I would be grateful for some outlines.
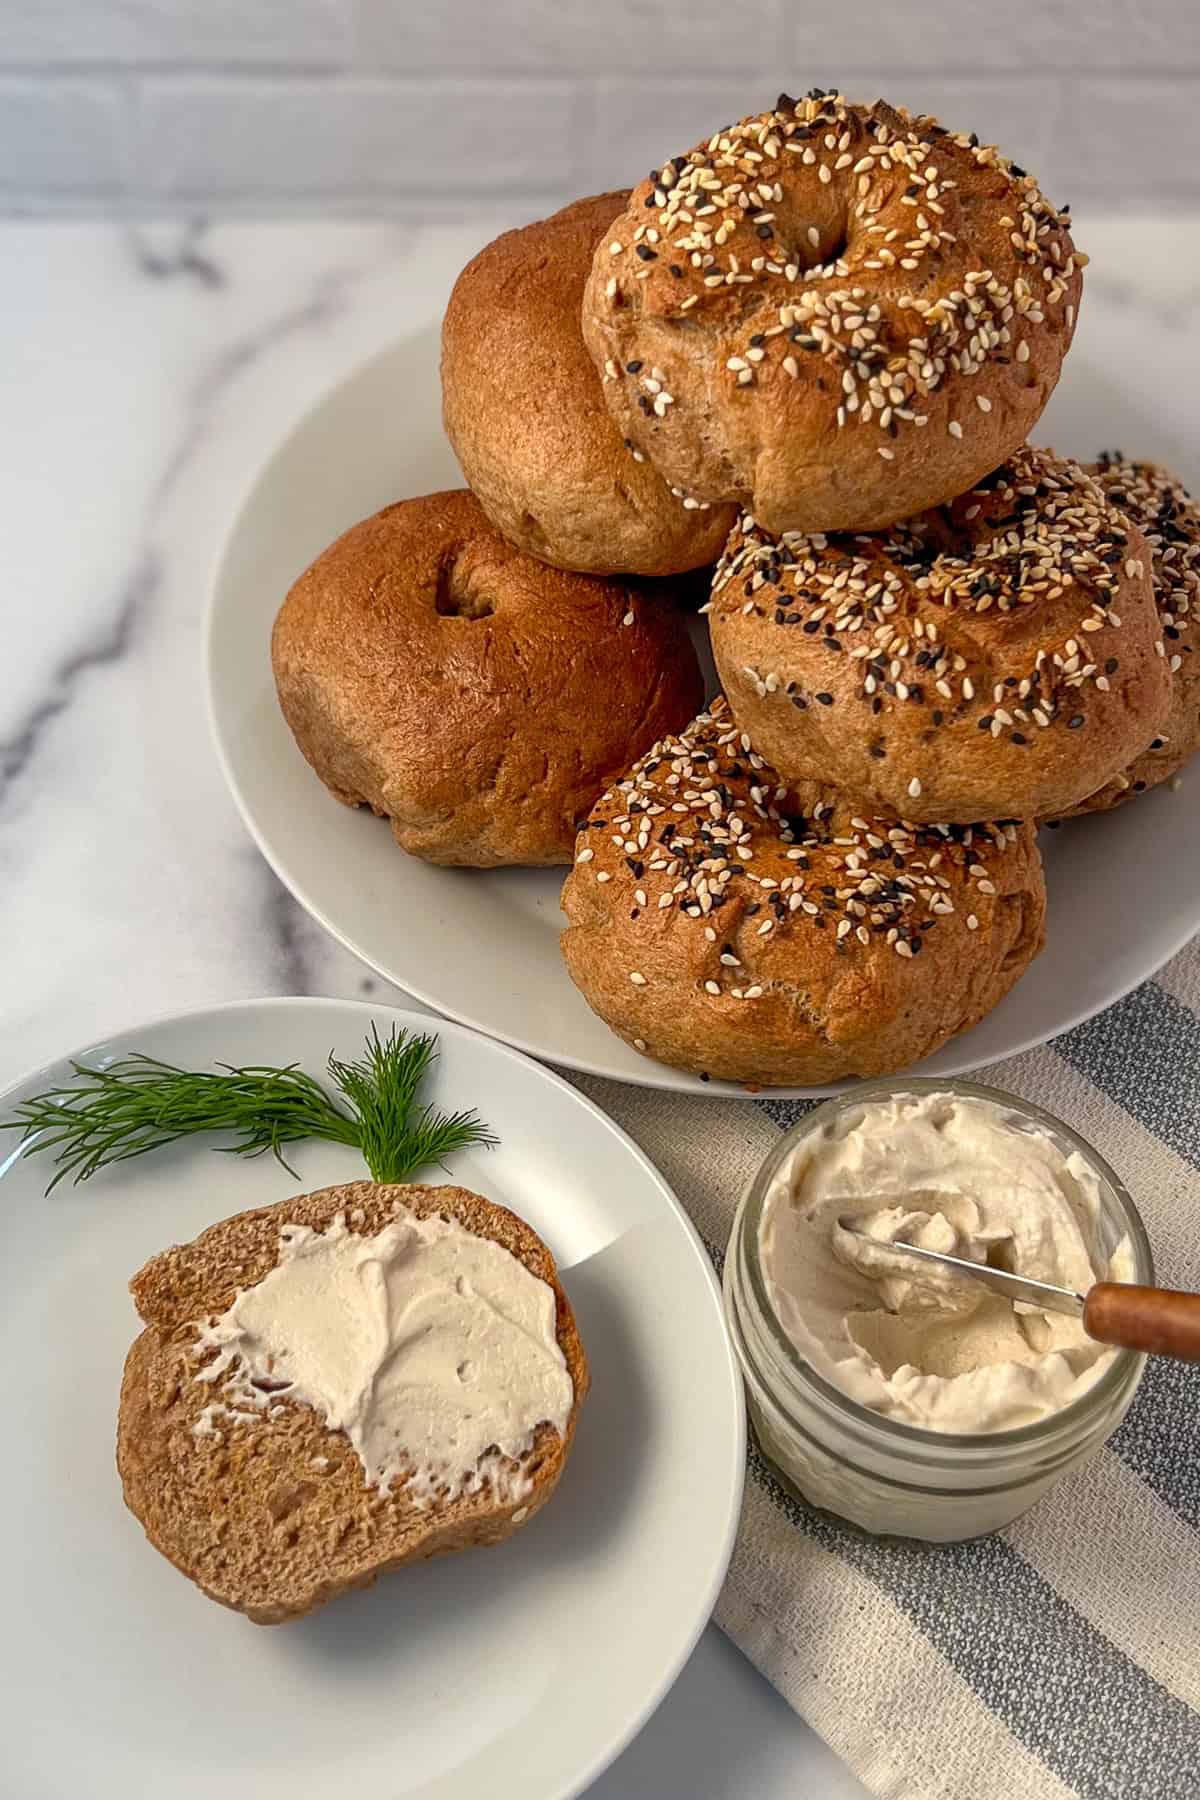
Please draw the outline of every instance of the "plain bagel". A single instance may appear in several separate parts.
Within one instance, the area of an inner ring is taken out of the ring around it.
[[[1034,828],[1028,824],[917,827],[863,815],[837,792],[815,786],[792,792],[764,765],[719,700],[680,736],[660,743],[599,802],[581,833],[561,902],[570,924],[561,941],[568,971],[595,1012],[634,1049],[673,1066],[750,1085],[813,1084],[901,1070],[984,1016],[1012,986],[1042,945],[1045,893]]]
[[[454,491],[399,502],[355,526],[326,550],[292,588],[276,619],[271,650],[280,704],[302,753],[337,798],[387,816],[401,847],[433,863],[479,866],[569,863],[577,823],[607,784],[664,731],[680,728],[701,701],[701,676],[685,623],[666,584],[609,581],[557,571],[512,547],[486,518],[473,494]]]
[[[800,102],[782,94],[773,111],[742,120],[651,173],[597,250],[584,301],[583,328],[617,424],[676,488],[705,501],[739,500],[772,532],[877,529],[967,490],[1025,440],[1053,389],[1072,337],[1085,258],[1074,250],[1066,218],[1045,199],[1033,178],[972,136],[950,133],[930,117],[815,90]]]
[[[771,537],[745,515],[715,576],[710,621],[714,657],[733,716],[786,781],[824,780],[908,819],[964,822],[984,818],[1045,816],[1071,808],[1144,751],[1162,726],[1170,701],[1170,676],[1151,585],[1149,548],[1139,531],[1077,464],[1029,446],[954,502],[876,534]]]
[[[580,313],[583,291],[597,243],[629,198],[619,191],[580,200],[548,218],[502,235],[480,252],[458,277],[444,318],[441,363],[444,427],[468,482],[491,520],[513,544],[561,568],[599,573],[672,575],[715,562],[735,517],[732,507],[709,507],[673,494],[639,449],[624,442],[602,398],[599,378],[581,338]]]
[[[1107,810],[1174,777],[1200,746],[1200,507],[1177,478],[1161,466],[1107,452],[1089,468],[1108,496],[1145,536],[1150,552],[1153,585],[1161,629],[1161,640],[1171,682],[1170,708],[1150,746],[1103,786],[1072,810],[1076,814]]]

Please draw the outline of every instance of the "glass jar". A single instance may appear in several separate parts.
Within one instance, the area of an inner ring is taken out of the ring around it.
[[[901,1079],[861,1084],[821,1105],[780,1138],[750,1183],[736,1213],[725,1263],[724,1292],[729,1326],[746,1381],[750,1417],[761,1449],[794,1494],[873,1533],[947,1542],[977,1537],[1005,1526],[1039,1500],[1064,1474],[1097,1452],[1122,1419],[1141,1379],[1146,1357],[1119,1349],[1092,1386],[1069,1405],[1043,1419],[1013,1430],[954,1435],[901,1423],[861,1405],[815,1372],[787,1335],[769,1300],[759,1253],[759,1228],[769,1187],[781,1167],[803,1141],[836,1119],[875,1101],[942,1094],[982,1100],[1002,1108],[1015,1129],[1037,1129],[1067,1155],[1080,1154],[1096,1176],[1101,1198],[1097,1231],[1106,1258],[1128,1237],[1133,1257],[1132,1281],[1149,1284],[1155,1279],[1146,1231],[1123,1184],[1097,1151],[1059,1119],[1015,1096],[964,1080]]]

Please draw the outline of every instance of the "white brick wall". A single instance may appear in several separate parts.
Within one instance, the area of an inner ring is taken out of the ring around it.
[[[778,91],[832,82],[861,97],[880,93],[995,139],[1038,174],[1055,199],[1146,210],[1200,205],[1200,0],[747,0],[0,0],[0,211],[167,213],[188,207],[247,213],[323,210],[415,216],[498,204],[528,212],[575,194],[629,181],[715,125],[772,100]]]

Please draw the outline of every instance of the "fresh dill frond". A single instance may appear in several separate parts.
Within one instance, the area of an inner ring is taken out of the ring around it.
[[[343,1062],[331,1054],[328,1065],[330,1077],[354,1110],[359,1126],[358,1144],[374,1180],[384,1182],[403,1178],[389,1171],[401,1160],[410,1168],[417,1166],[405,1152],[408,1122],[418,1087],[435,1057],[437,1041],[435,1035],[416,1035],[394,1029],[382,1043],[373,1023],[364,1056],[355,1062]]]
[[[359,1148],[375,1181],[398,1181],[473,1144],[488,1148],[498,1141],[473,1111],[446,1115],[416,1103],[417,1091],[437,1052],[437,1037],[393,1030],[382,1041],[373,1025],[363,1058],[351,1063],[329,1057],[329,1074],[346,1108],[297,1065],[217,1065],[215,1070],[189,1071],[138,1053],[100,1068],[73,1062],[74,1079],[21,1103],[0,1130],[19,1130],[26,1155],[49,1155],[57,1171],[47,1187],[47,1194],[68,1175],[78,1184],[110,1165],[142,1155],[189,1136],[214,1132],[230,1140],[213,1147],[242,1157],[270,1153],[293,1175],[284,1147],[310,1137]]]
[[[403,1144],[397,1148],[403,1152],[384,1164],[385,1172],[373,1171],[377,1180],[392,1182],[404,1181],[419,1169],[433,1165],[444,1165],[447,1158],[461,1150],[477,1145],[484,1148],[493,1148],[500,1141],[472,1110],[445,1115],[423,1107],[417,1110]]]

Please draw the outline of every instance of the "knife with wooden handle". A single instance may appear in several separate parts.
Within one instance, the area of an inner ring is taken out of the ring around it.
[[[1081,1318],[1085,1332],[1097,1342],[1188,1362],[1200,1362],[1200,1294],[1135,1284],[1102,1282],[1081,1293],[966,1259],[896,1240],[886,1240],[887,1251],[942,1267],[966,1280],[1008,1299]],[[860,1230],[850,1215],[838,1218],[838,1228],[880,1249],[881,1241]]]

